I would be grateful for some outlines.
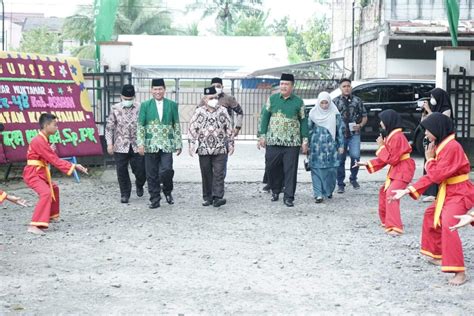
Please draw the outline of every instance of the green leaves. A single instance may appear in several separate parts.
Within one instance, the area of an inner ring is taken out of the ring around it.
[[[19,49],[22,52],[42,54],[56,54],[60,52],[59,46],[60,44],[59,36],[56,32],[51,32],[45,27],[40,27],[23,33],[22,38]]]

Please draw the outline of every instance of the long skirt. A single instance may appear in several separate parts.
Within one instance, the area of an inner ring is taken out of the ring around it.
[[[313,168],[312,166],[311,171],[312,181],[314,197],[321,197],[326,198],[332,195],[336,185],[337,171],[337,167],[325,168]]]

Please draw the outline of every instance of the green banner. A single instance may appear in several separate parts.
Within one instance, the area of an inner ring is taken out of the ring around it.
[[[458,0],[445,0],[445,4],[446,6],[449,25],[451,36],[452,44],[453,48],[458,46],[457,34],[458,35],[459,12],[459,5]]]
[[[96,47],[96,71],[100,71],[100,51],[99,42],[110,41],[112,36],[116,18],[116,14],[118,5],[118,0],[94,0],[94,39]]]

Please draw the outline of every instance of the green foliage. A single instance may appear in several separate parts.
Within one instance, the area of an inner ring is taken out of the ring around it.
[[[234,35],[234,31],[240,17],[255,15],[261,12],[262,0],[214,0],[210,1],[202,0],[197,0],[186,8],[189,11],[202,11],[202,18],[214,17],[216,22],[216,28],[215,33],[219,35]]]
[[[262,11],[253,14],[243,13],[239,18],[239,20],[235,28],[234,35],[239,36],[264,36],[269,35],[269,33],[266,26],[266,22],[269,16],[269,12],[260,12]]]
[[[178,31],[172,27],[172,16],[170,11],[162,9],[162,1],[152,0],[121,0],[118,8],[115,25],[115,34],[137,34],[160,35],[170,35],[177,34]]]
[[[46,27],[39,27],[23,33],[22,38],[19,49],[20,52],[34,53],[39,54],[58,54],[60,51],[60,39],[58,34],[53,32],[49,32]]]
[[[328,58],[330,54],[330,41],[329,28],[330,24],[327,18],[317,18],[315,17],[309,21],[304,27],[292,25],[289,22],[289,17],[287,16],[279,20],[275,20],[270,27],[272,34],[281,36],[285,36],[290,63],[297,63],[307,61],[311,61]]]
[[[163,9],[162,1],[152,0],[120,0],[117,12],[115,27],[115,34],[138,34],[161,35],[170,35],[177,34],[180,32],[172,27],[172,17],[171,12]],[[77,40],[81,46],[72,51],[73,55],[82,58],[94,58],[94,21],[93,6],[82,6],[77,14],[66,18],[62,30],[62,38],[69,40]]]
[[[193,36],[199,36],[199,24],[198,22],[194,22],[187,26],[187,28],[183,31],[184,35]]]

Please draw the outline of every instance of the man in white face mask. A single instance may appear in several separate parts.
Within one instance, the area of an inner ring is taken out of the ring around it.
[[[121,196],[121,203],[128,203],[131,193],[131,182],[128,170],[129,163],[136,180],[136,193],[139,197],[143,196],[143,187],[146,181],[144,157],[138,154],[137,137],[137,121],[140,108],[140,104],[135,101],[135,90],[133,85],[128,84],[123,86],[121,94],[121,102],[112,106],[107,121],[105,135],[107,146],[107,152],[114,157]]]
[[[224,187],[225,171],[227,156],[233,154],[234,148],[234,141],[230,119],[226,108],[221,105],[215,87],[210,87],[204,89],[204,99],[205,105],[197,107],[193,116],[190,121],[188,133],[189,147],[189,153],[192,157],[196,153],[198,154],[201,171],[203,195],[203,206],[213,205],[215,207],[219,207],[227,203],[224,198]]]
[[[240,131],[242,126],[243,116],[243,112],[242,108],[234,96],[224,93],[223,79],[216,77],[211,79],[211,85],[215,88],[217,93],[217,97],[219,101],[219,104],[226,108],[230,117],[233,130],[234,137],[237,137]],[[205,98],[203,98],[199,106],[205,105]],[[235,112],[235,118],[233,117]]]

